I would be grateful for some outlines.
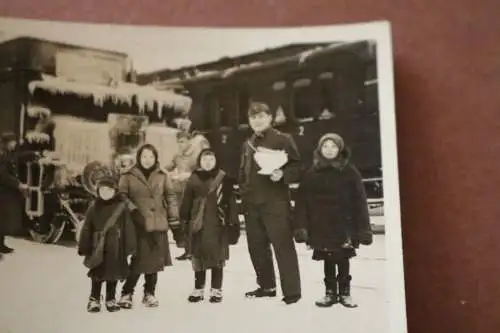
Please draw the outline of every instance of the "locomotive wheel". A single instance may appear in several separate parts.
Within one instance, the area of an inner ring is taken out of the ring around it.
[[[50,240],[50,243],[55,244],[60,240],[63,234],[66,227],[68,221],[66,216],[61,214],[58,214],[54,216],[55,217],[51,220],[50,225],[54,227],[54,232]]]
[[[29,229],[29,233],[32,239],[37,242],[42,243],[54,243],[53,239],[57,238],[60,233],[62,233],[61,229],[64,229],[64,224],[58,227],[58,226],[48,222],[43,220],[35,220],[31,221]]]

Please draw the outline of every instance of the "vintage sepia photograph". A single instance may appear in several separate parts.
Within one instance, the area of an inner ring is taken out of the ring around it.
[[[337,26],[261,29],[170,28],[69,23],[0,18],[0,288],[0,333],[130,332],[293,332],[405,333],[406,324],[393,81],[393,65],[390,23],[376,22]]]

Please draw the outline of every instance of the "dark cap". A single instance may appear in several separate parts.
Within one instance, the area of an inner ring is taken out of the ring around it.
[[[255,115],[263,112],[268,114],[271,115],[271,112],[269,107],[267,104],[260,102],[251,102],[249,108],[248,112],[248,116],[253,116]]]

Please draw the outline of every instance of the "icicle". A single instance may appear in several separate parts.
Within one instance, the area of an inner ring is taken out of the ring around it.
[[[165,106],[165,104],[163,100],[162,101],[158,101],[158,105],[157,114],[158,118],[161,119],[163,114],[163,109]]]
[[[151,99],[150,99],[146,101],[147,105],[147,109],[149,110],[153,110],[154,108],[155,100]]]
[[[140,112],[144,113],[146,108],[153,108],[155,102],[163,105],[172,106],[176,109],[180,109],[184,114],[188,113],[191,106],[192,100],[186,96],[179,95],[171,91],[160,91],[152,86],[141,86],[129,83],[121,83],[115,87],[92,85],[68,81],[64,79],[43,75],[43,81],[34,81],[29,84],[29,88],[31,93],[38,88],[46,90],[53,94],[59,94],[63,95],[69,92],[74,93],[80,96],[91,97],[96,104],[102,107],[106,99],[110,99],[114,103],[122,102],[132,106],[133,96],[136,96]]]
[[[38,106],[29,106],[27,110],[27,115],[34,118],[42,116],[42,115],[48,117],[52,114],[51,113],[50,109],[44,107]]]
[[[42,81],[33,81],[28,84],[28,89],[31,95],[33,95],[34,92],[38,86],[38,83]]]

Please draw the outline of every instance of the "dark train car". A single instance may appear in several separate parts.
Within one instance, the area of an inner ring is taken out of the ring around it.
[[[188,90],[193,101],[191,116],[193,129],[204,132],[218,153],[224,167],[231,175],[236,176],[242,143],[250,134],[246,113],[250,100],[265,101],[275,113],[276,127],[293,135],[307,166],[312,162],[312,152],[320,136],[328,132],[336,132],[342,135],[351,148],[353,161],[366,179],[381,177],[381,158],[376,60],[376,45],[370,41],[344,43],[301,45],[299,50],[288,47],[288,54],[284,54],[282,47],[277,53],[267,49],[263,60],[263,53],[232,59],[224,59],[210,67],[201,65],[190,71],[195,77],[165,80],[165,84],[181,84]],[[380,183],[369,191],[370,197],[382,197]],[[220,70],[221,62],[227,64],[232,63],[233,67]]]

